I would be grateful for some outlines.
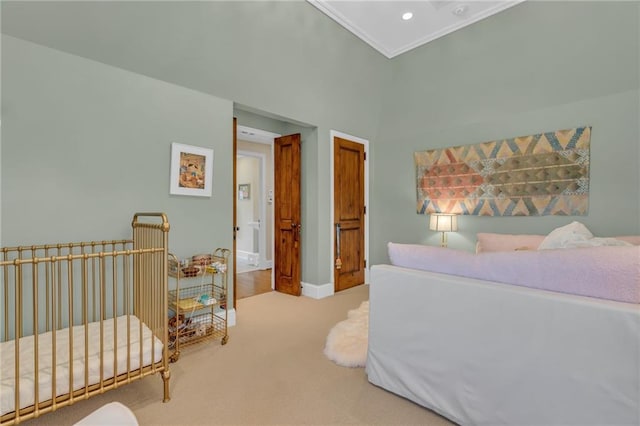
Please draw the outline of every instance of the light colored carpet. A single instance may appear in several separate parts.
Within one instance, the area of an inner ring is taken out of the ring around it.
[[[368,334],[369,302],[365,301],[356,309],[350,310],[347,315],[347,319],[340,322],[333,327],[328,334],[324,351],[325,355],[336,364],[347,367],[364,367],[366,364],[368,345]]]
[[[319,300],[271,292],[239,300],[237,306],[237,325],[229,329],[229,342],[223,347],[217,339],[185,348],[179,361],[171,366],[171,402],[162,403],[162,380],[155,375],[24,423],[24,425],[71,425],[108,402],[118,401],[131,408],[141,425],[404,425],[452,425],[448,421],[428,410],[369,383],[364,369],[341,367],[327,359],[323,352],[326,336],[334,325],[345,318],[345,312],[356,308],[369,297],[368,286],[362,285]]]

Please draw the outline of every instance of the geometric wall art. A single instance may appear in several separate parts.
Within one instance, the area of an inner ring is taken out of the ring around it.
[[[463,215],[498,216],[586,215],[588,211],[590,147],[591,126],[570,129],[475,144],[415,152],[414,156],[416,172],[417,212],[421,214],[442,213],[455,213]]]

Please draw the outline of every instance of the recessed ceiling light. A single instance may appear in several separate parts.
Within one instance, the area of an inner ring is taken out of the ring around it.
[[[406,21],[412,19],[413,15],[413,13],[411,12],[407,12],[402,15],[402,19]]]

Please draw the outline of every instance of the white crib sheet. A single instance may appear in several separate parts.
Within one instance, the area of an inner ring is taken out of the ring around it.
[[[117,331],[117,375],[139,368],[142,354],[142,366],[161,361],[163,347],[162,342],[154,336],[148,327],[142,322],[143,341],[140,345],[140,320],[132,315],[103,321],[103,353],[100,352],[100,322],[88,323],[89,344],[88,349],[88,386],[100,382],[100,371],[101,359],[103,366],[103,380],[114,376],[114,335]],[[0,343],[0,415],[15,411],[15,340]],[[34,336],[20,338],[19,345],[20,359],[19,398],[20,408],[24,408],[34,404],[35,399]],[[39,385],[38,399],[42,402],[52,398],[52,383],[53,375],[52,362],[53,346],[52,331],[38,335]],[[56,349],[55,387],[57,396],[69,393],[70,371],[69,367],[70,343],[70,333],[68,328],[56,331]],[[72,327],[73,335],[73,391],[85,387],[85,329],[83,325]],[[129,318],[130,342],[130,353],[127,355],[127,318]]]

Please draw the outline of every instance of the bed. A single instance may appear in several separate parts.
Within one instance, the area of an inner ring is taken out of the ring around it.
[[[0,304],[2,324],[0,328],[0,424],[5,426],[19,423],[153,374],[159,374],[163,381],[164,402],[169,400],[169,382],[167,312],[167,269],[169,224],[166,215],[159,213],[136,213],[132,223],[132,239],[0,248]]]
[[[371,269],[369,343],[366,371],[370,382],[428,408],[459,424],[510,425],[640,425],[640,252],[640,247],[599,247],[558,250],[473,254],[462,254],[454,250],[435,247],[400,245],[394,248],[390,245],[391,265],[374,265]],[[577,283],[600,279],[601,287]],[[566,282],[568,287],[558,289],[542,288]],[[516,285],[509,283],[515,276],[521,280]],[[549,260],[564,255],[562,262]],[[572,256],[580,261],[566,264]],[[398,256],[398,250],[403,251],[411,255]],[[481,279],[471,276],[484,271]],[[603,252],[612,252],[602,260]]]

